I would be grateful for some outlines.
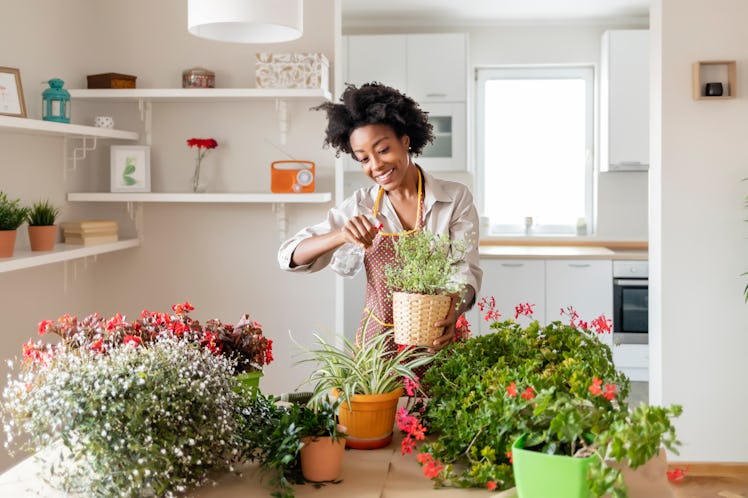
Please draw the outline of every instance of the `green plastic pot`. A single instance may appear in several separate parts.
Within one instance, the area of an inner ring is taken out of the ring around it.
[[[235,377],[237,381],[237,387],[236,391],[241,394],[246,394],[254,397],[259,391],[259,383],[260,379],[263,375],[264,372],[258,371],[256,372],[243,372],[236,375]]]
[[[522,436],[512,446],[513,469],[517,492],[519,498],[587,498],[589,494],[587,482],[587,470],[589,465],[594,457],[578,458],[561,455],[552,455],[524,449],[524,443],[526,436]]]

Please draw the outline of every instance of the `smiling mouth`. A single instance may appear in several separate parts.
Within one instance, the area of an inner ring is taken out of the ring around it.
[[[391,169],[385,173],[382,174],[377,176],[376,179],[379,183],[386,181],[391,175],[391,174],[394,170],[395,169]]]

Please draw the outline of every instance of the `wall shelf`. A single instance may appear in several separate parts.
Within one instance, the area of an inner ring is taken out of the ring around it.
[[[699,61],[692,64],[692,88],[694,100],[718,100],[731,99],[735,98],[737,89],[737,80],[736,61],[732,60],[711,60],[707,61]],[[717,82],[722,83],[723,89],[723,95],[719,96],[712,96],[706,95],[705,87],[707,82]]]
[[[138,239],[128,239],[111,243],[88,246],[72,245],[60,243],[56,244],[54,250],[49,252],[33,252],[29,250],[21,250],[15,249],[13,257],[0,259],[0,273],[56,263],[118,251],[139,246],[140,242]]]
[[[304,100],[331,100],[332,96],[328,90],[320,89],[283,89],[261,88],[224,88],[202,89],[176,89],[73,89],[69,90],[71,98],[78,100],[102,100],[118,102],[131,101],[156,102],[210,102],[254,99],[263,100],[283,99]]]
[[[0,116],[0,130],[4,131],[38,135],[57,136],[69,138],[97,138],[131,140],[136,141],[139,137],[138,133],[134,132],[88,126],[73,124],[60,123],[48,121],[7,116]]]
[[[68,201],[91,202],[137,202],[160,203],[296,203],[322,203],[329,202],[332,197],[331,192],[322,192],[320,193],[280,194],[270,193],[67,193]]]

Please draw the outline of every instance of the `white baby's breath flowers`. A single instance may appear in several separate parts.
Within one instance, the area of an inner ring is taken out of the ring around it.
[[[231,391],[233,364],[223,356],[216,355],[197,344],[168,337],[162,337],[145,347],[132,344],[110,349],[105,354],[79,349],[54,353],[47,361],[24,362],[12,369],[3,396],[3,426],[7,439],[6,445],[14,445],[21,435],[29,437],[25,449],[37,451],[61,439],[76,465],[56,465],[49,470],[66,489],[99,496],[129,496],[148,495],[171,496],[203,483],[211,471],[230,469],[237,453],[232,444],[237,428],[235,409],[237,394]]]

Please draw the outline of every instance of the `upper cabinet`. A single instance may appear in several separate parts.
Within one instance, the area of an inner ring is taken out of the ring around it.
[[[457,171],[467,169],[466,120],[467,80],[467,35],[463,33],[441,33],[437,34],[363,35],[345,36],[346,53],[344,73],[346,83],[358,85],[369,82],[378,82],[397,88],[420,104],[423,109],[429,113],[429,119],[434,128],[434,141],[425,148],[418,162],[430,171]],[[346,170],[361,170],[351,158],[345,158]]]
[[[649,164],[649,30],[612,30],[604,33],[602,41],[601,82],[601,142],[600,171],[647,171]]]

